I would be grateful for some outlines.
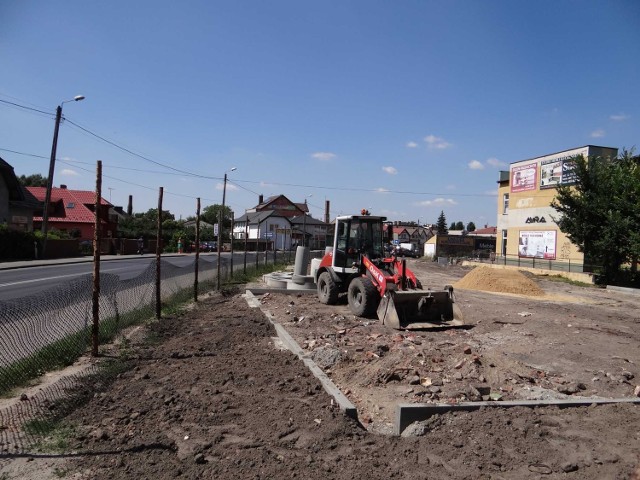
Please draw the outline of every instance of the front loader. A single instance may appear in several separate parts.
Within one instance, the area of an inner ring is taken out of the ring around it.
[[[370,317],[376,314],[381,323],[397,329],[421,329],[448,326],[459,326],[464,324],[462,313],[454,301],[453,287],[448,285],[438,291],[424,290],[420,282],[406,264],[406,260],[400,260],[395,256],[385,257],[383,246],[383,224],[386,218],[364,214],[359,216],[341,216],[336,219],[333,247],[322,259],[315,275],[319,300],[326,304],[336,304],[340,294],[346,292],[349,306],[355,316]]]

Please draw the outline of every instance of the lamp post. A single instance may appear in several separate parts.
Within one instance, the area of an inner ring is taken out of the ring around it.
[[[57,107],[56,112],[54,132],[52,146],[46,190],[42,224],[43,242],[41,256],[44,257],[46,246],[48,227],[49,210],[55,165],[59,128],[62,117],[62,107],[64,103],[75,101],[80,101],[86,98],[82,95],[76,95],[73,99],[64,101]]]
[[[231,168],[231,169],[224,173],[223,191],[222,206],[219,212],[218,227],[217,255],[217,288],[219,291],[221,283],[220,284],[221,277],[220,273],[221,255],[221,246],[223,230],[223,221],[225,205],[226,195],[227,174],[236,170],[236,167]]]

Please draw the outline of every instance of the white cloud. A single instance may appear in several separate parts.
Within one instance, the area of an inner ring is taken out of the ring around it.
[[[311,154],[312,158],[323,161],[327,161],[331,160],[336,157],[336,154],[329,152],[318,152]]]
[[[483,164],[480,161],[476,160],[472,160],[472,161],[468,163],[468,167],[473,170],[481,170],[485,168]]]
[[[591,132],[590,137],[595,138],[601,138],[605,136],[605,134],[604,130],[600,129],[598,129]]]
[[[235,185],[229,182],[227,182],[226,190],[229,191],[235,191],[240,189]],[[224,187],[224,183],[218,183],[217,185],[216,183],[215,189],[218,190],[222,191]]]
[[[417,142],[409,141],[406,145],[407,148],[417,148],[418,146]]]
[[[486,163],[491,166],[496,167],[502,167],[507,165],[503,162],[502,162],[496,158],[492,157],[492,158],[487,159]]]
[[[614,114],[612,116],[611,114],[609,118],[614,121],[624,121],[630,118],[630,116],[626,114],[622,113],[618,114]]]
[[[433,135],[429,135],[424,137],[424,141],[428,144],[429,149],[445,149],[450,147],[451,145],[450,143],[439,137]]]
[[[63,169],[62,171],[61,169],[60,175],[65,176],[79,176],[81,175],[77,172],[71,169]]]
[[[418,203],[417,205],[420,206],[424,206],[426,207],[430,206],[451,205],[455,205],[458,203],[454,200],[449,198],[450,199],[441,198],[437,198],[433,200],[426,200]]]
[[[391,175],[395,175],[398,173],[397,169],[391,166],[385,166],[387,167],[382,167],[382,170],[388,174]]]
[[[376,190],[377,193],[389,193],[389,190],[385,188],[381,187],[378,187]]]

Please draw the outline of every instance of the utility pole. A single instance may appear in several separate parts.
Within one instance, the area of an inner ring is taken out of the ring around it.
[[[40,255],[43,259],[45,255],[48,229],[49,209],[53,184],[53,180],[55,167],[59,129],[62,117],[62,104],[72,101],[81,101],[86,97],[79,95],[72,100],[64,101],[56,108],[56,112],[54,132],[47,182],[43,212],[42,226],[43,240],[42,251]]]

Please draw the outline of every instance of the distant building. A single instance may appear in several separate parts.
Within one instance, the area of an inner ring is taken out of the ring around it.
[[[396,221],[387,224],[387,234],[389,242],[396,245],[403,243],[409,243],[413,244],[418,252],[424,252],[424,246],[427,241],[434,236],[434,229],[430,226],[421,226],[414,223],[408,224]]]
[[[246,239],[248,247],[253,249],[259,244],[264,245],[265,243],[280,250],[286,250],[304,244],[313,249],[323,249],[326,243],[328,226],[325,222],[311,217],[306,203],[294,203],[282,194],[270,197],[266,200],[260,195],[258,205],[246,210],[245,214],[234,220],[233,236],[236,241]]]
[[[461,231],[449,232],[449,234],[437,234],[433,237],[429,239],[425,245],[425,255],[432,257],[458,257],[481,258],[489,258],[496,248],[496,227],[486,227],[472,232]]]
[[[497,224],[499,239],[496,248],[496,254],[505,257],[553,260],[582,264],[585,257],[559,228],[554,219],[560,215],[551,205],[556,193],[556,185],[569,185],[575,182],[572,158],[578,155],[588,156],[616,157],[618,152],[617,148],[588,145],[581,147],[511,163],[508,171],[501,171],[499,178]]]

